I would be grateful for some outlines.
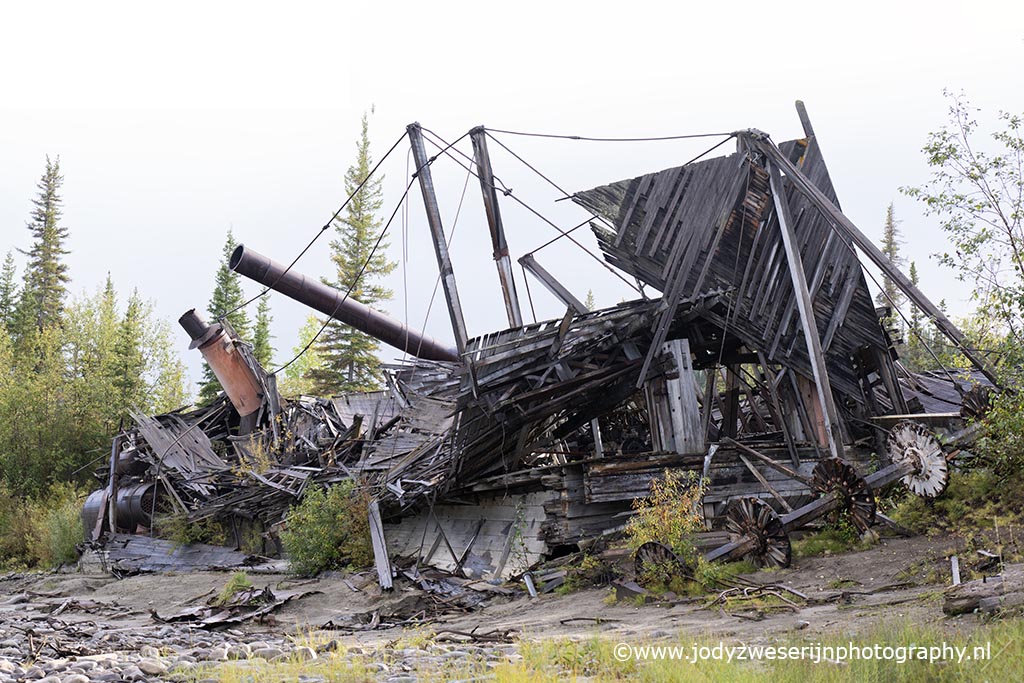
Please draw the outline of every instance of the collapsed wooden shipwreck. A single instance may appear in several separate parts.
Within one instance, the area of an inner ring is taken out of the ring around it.
[[[955,326],[843,215],[807,115],[798,104],[806,137],[778,144],[757,130],[735,132],[737,152],[575,193],[571,200],[594,214],[591,226],[608,265],[661,294],[591,312],[530,254],[519,262],[567,307],[561,319],[523,324],[483,127],[470,132],[509,327],[468,339],[420,126],[407,127],[456,341],[452,349],[240,245],[229,265],[242,274],[408,352],[415,360],[388,366],[382,391],[331,397],[281,398],[269,376],[223,321],[208,325],[191,310],[180,321],[227,391],[211,405],[157,416],[140,416],[114,439],[104,488],[91,495],[83,512],[91,539],[150,530],[159,514],[179,514],[190,522],[216,520],[227,528],[232,546],[254,533],[272,553],[275,527],[309,488],[353,478],[371,491],[370,518],[379,578],[389,588],[396,557],[486,580],[518,574],[540,559],[567,552],[621,529],[653,480],[672,470],[692,472],[709,482],[702,511],[710,536],[707,559],[744,557],[784,566],[790,559],[788,532],[841,507],[863,531],[876,521],[874,491],[899,480],[924,497],[940,495],[948,481],[949,461],[976,433],[964,420],[984,405],[978,386],[996,382]],[[870,295],[858,250],[898,286],[976,366],[970,376],[907,373]]]

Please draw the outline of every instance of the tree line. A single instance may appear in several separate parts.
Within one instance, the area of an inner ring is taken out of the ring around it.
[[[170,411],[197,401],[201,404],[215,399],[222,389],[205,363],[197,397],[193,397],[171,324],[154,316],[153,307],[136,289],[123,297],[110,276],[92,293],[71,296],[67,262],[69,229],[64,222],[60,160],[47,158],[27,224],[28,248],[17,249],[26,262],[19,275],[14,250],[8,251],[0,268],[0,488],[16,496],[40,496],[56,482],[82,482],[109,457],[110,438],[134,411],[146,414]],[[368,116],[364,115],[354,161],[344,176],[344,192],[352,197],[343,213],[332,222],[335,237],[330,245],[335,274],[324,282],[373,307],[393,296],[379,281],[397,265],[386,257],[387,242],[372,251],[381,223],[377,215],[382,203],[382,177],[367,178],[374,163],[370,149]],[[283,393],[325,395],[376,389],[381,379],[377,340],[336,321],[309,316],[301,330],[294,357],[278,381]],[[207,309],[211,320],[226,320],[240,339],[252,345],[256,359],[270,371],[274,365],[269,294],[259,298],[250,312],[240,277],[228,268],[228,259],[237,242],[229,229]]]
[[[30,239],[28,248],[20,250],[27,260],[19,279],[12,250],[7,253],[0,275],[0,410],[0,482],[17,495],[37,495],[54,483],[81,480],[92,465],[108,457],[110,438],[132,409],[148,412],[169,410],[188,401],[185,369],[175,350],[169,325],[153,316],[152,306],[136,289],[123,299],[110,277],[93,293],[71,297],[68,291],[70,276],[65,260],[69,230],[64,224],[61,191],[63,180],[59,158],[47,159],[27,225]]]

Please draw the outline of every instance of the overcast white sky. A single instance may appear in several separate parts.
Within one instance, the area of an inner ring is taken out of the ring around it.
[[[122,293],[136,287],[172,322],[189,307],[205,308],[226,231],[231,226],[238,240],[283,262],[290,261],[344,199],[343,173],[352,161],[360,113],[375,104],[370,129],[378,158],[413,120],[451,140],[479,124],[495,128],[599,136],[651,136],[761,128],[780,141],[801,135],[792,101],[805,100],[845,211],[868,235],[879,236],[886,205],[895,200],[909,258],[917,260],[925,292],[964,314],[969,291],[928,259],[943,244],[936,223],[898,193],[898,186],[921,183],[928,175],[920,150],[927,133],[946,121],[942,89],[963,90],[986,117],[1001,109],[1024,113],[1024,4],[981,0],[966,2],[757,3],[617,2],[315,3],[7,3],[0,24],[0,250],[29,247],[27,217],[46,155],[61,155],[73,291],[95,290],[109,271]],[[508,145],[571,192],[683,163],[708,146],[709,140],[621,145],[503,137]],[[471,335],[501,328],[504,316],[475,178],[470,181],[452,246]],[[407,222],[392,225],[390,254],[400,260],[406,233],[408,258],[389,281],[396,293],[389,312],[420,327],[437,273],[418,192],[411,194]],[[612,305],[628,292],[576,248],[559,244],[539,252],[536,257],[582,297],[592,288],[600,305]],[[492,143],[494,170],[519,196],[567,229],[587,217]],[[553,230],[506,199],[502,206],[513,259],[554,237]],[[278,361],[286,361],[307,309],[277,296],[272,299]],[[450,230],[467,173],[441,159],[433,168],[446,225]],[[385,212],[398,201],[407,176],[407,144],[385,164]],[[302,273],[328,274],[328,239],[323,239],[297,267]],[[440,294],[426,328],[438,338],[452,339]],[[532,282],[538,316],[557,317],[561,308]],[[182,353],[197,379],[198,358],[175,323]]]

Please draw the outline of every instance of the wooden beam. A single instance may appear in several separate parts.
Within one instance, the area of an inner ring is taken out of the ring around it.
[[[801,256],[796,245],[796,238],[787,200],[778,169],[772,162],[769,169],[771,191],[792,281],[798,309],[820,403],[823,409],[830,450],[833,457],[842,458],[844,454],[843,439],[820,340]]]
[[[572,308],[581,315],[588,312],[587,307],[578,299],[534,259],[533,254],[527,254],[519,259],[519,263],[534,276],[557,298],[564,304]]]
[[[667,387],[676,451],[680,453],[699,453],[705,450],[706,433],[702,431],[701,417],[699,411],[694,372],[688,338],[667,342],[666,346],[674,361],[679,378],[667,380]]]
[[[737,453],[738,456],[741,461],[762,485],[779,503],[787,512],[791,512],[793,508],[775,489],[753,464],[741,453]]]
[[[425,152],[420,123],[412,123],[407,127],[422,195],[440,272],[442,285],[446,300],[459,354],[465,353],[468,336],[442,222],[430,170],[430,161]]]
[[[386,591],[391,590],[393,586],[393,578],[392,569],[386,543],[382,520],[377,500],[372,500],[369,506],[368,514],[371,539],[376,568],[381,588]]]
[[[496,265],[501,286],[509,325],[514,328],[523,327],[523,322],[506,240],[500,213],[492,169],[486,142],[486,133],[484,127],[476,127],[470,133],[481,190],[492,243],[494,261]]]
[[[750,447],[731,439],[723,439],[720,446],[734,448],[746,454],[754,457],[760,460],[770,467],[790,478],[800,482],[811,487],[811,479],[802,475],[798,472],[778,462],[766,455]]]

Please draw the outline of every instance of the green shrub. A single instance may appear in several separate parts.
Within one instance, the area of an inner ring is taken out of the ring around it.
[[[176,513],[157,516],[155,520],[154,531],[158,537],[171,541],[179,546],[184,546],[199,543],[215,545],[226,545],[228,541],[228,536],[223,524],[212,518],[190,522],[185,514],[176,511]]]
[[[1006,393],[994,396],[991,408],[985,417],[986,434],[976,444],[972,449],[986,465],[991,466],[1000,476],[1007,476],[1018,480],[1024,473],[1024,391],[1014,394]]]
[[[650,483],[650,496],[636,499],[633,504],[635,514],[628,522],[626,532],[630,547],[635,550],[647,542],[659,542],[669,547],[689,565],[695,564],[698,553],[694,544],[694,535],[703,529],[699,503],[704,495],[704,483],[692,472],[681,472],[677,470],[666,470],[662,480],[652,479]]]
[[[615,573],[612,565],[595,555],[587,554],[576,564],[567,566],[564,583],[556,589],[556,593],[562,595],[569,594],[585,588],[606,584]]]
[[[80,514],[84,496],[71,484],[56,484],[38,498],[31,499],[14,496],[4,485],[0,486],[0,567],[8,568],[25,567],[51,568],[77,560],[78,553],[77,546],[83,539],[83,529]]]
[[[84,533],[81,518],[81,510],[85,498],[72,484],[57,484],[52,486],[44,499],[31,505],[33,509],[33,532],[28,542],[29,553],[36,566],[53,567],[76,561],[78,554],[77,546],[83,541]]]
[[[26,501],[22,498],[14,496],[10,489],[0,481],[0,568],[11,569],[27,566],[29,562],[29,554],[28,545],[32,532],[32,516]]]
[[[370,497],[366,488],[351,481],[346,481],[324,490],[316,488],[307,492],[301,502],[289,510],[281,538],[293,572],[302,575],[311,575],[327,569],[341,569],[349,567],[364,567],[373,564],[373,554],[369,529],[368,508]]]

